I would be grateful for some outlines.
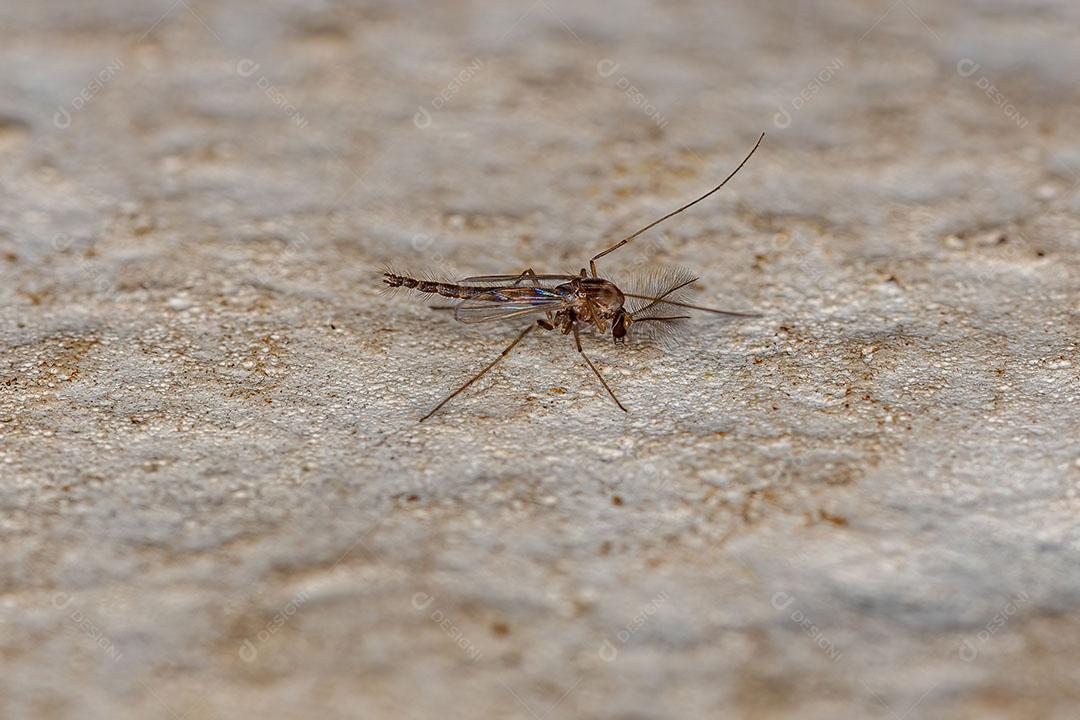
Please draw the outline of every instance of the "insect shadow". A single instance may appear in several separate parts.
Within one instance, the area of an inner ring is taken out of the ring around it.
[[[690,317],[685,311],[698,310],[729,318],[760,317],[755,313],[733,312],[687,303],[692,284],[699,278],[686,271],[654,271],[647,276],[642,287],[636,287],[634,292],[624,291],[613,282],[597,275],[596,261],[626,245],[650,229],[707,198],[719,190],[741,170],[766,137],[763,132],[742,162],[721,182],[703,195],[645,226],[589,259],[589,272],[582,268],[578,275],[538,273],[530,267],[517,274],[491,275],[468,277],[456,284],[415,278],[387,269],[383,271],[383,283],[392,288],[403,288],[463,300],[453,308],[456,320],[469,324],[528,318],[530,322],[498,356],[433,407],[419,422],[427,420],[452,399],[482,377],[504,358],[535,328],[572,334],[576,350],[618,407],[628,412],[597,368],[582,349],[579,326],[592,326],[602,335],[610,328],[614,341],[623,342],[633,326],[653,336],[664,336]]]

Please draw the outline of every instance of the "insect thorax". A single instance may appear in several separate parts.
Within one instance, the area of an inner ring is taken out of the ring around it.
[[[623,306],[625,299],[623,293],[613,282],[600,278],[584,278],[573,280],[578,296],[587,302],[592,308],[596,315],[606,318],[614,317]]]

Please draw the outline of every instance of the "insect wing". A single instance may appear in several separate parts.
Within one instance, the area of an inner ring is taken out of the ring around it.
[[[552,311],[557,311],[570,304],[563,296],[551,289],[532,287],[509,287],[494,289],[464,300],[455,308],[455,317],[458,321],[469,324],[503,320]]]
[[[517,274],[515,275],[497,275],[475,276],[465,278],[460,281],[465,283],[472,282],[486,282],[508,283],[516,281],[520,284],[530,282],[535,278],[541,281],[566,281],[579,277],[575,275],[559,274],[547,274],[527,275]]]

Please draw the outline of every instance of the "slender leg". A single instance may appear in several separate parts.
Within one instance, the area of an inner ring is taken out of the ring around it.
[[[572,324],[576,348],[579,353],[607,391],[618,407],[625,412],[629,412],[617,398],[600,373],[588,357],[584,353],[581,345],[577,323]]]
[[[532,268],[526,268],[511,284],[516,286],[522,279],[528,278],[532,281],[533,285],[537,287],[542,286],[537,275]]]
[[[541,283],[535,271],[531,268],[527,268],[513,281],[512,285],[517,285],[522,279],[526,277],[530,278],[535,287],[542,287]],[[551,311],[545,313],[547,320],[546,324],[538,320],[538,324],[548,330],[552,330],[554,319]]]
[[[419,420],[422,422],[430,417],[444,405],[489,371],[495,364],[508,355],[513,348],[536,326],[530,325],[523,330],[502,352],[499,356],[466,382],[439,403],[428,413]]]

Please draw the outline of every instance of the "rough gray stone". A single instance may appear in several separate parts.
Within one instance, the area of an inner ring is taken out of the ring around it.
[[[1079,698],[1080,591],[1078,341],[1080,223],[1076,3],[1065,2],[576,3],[572,2],[105,2],[0,4],[0,625],[2,718],[519,717],[1073,718]],[[740,159],[762,129],[770,135],[730,188],[600,263],[618,278],[635,265],[687,266],[702,276],[702,303],[764,313],[736,324],[698,316],[686,341],[670,349],[587,336],[586,347],[632,412],[612,406],[564,336],[540,332],[427,424],[416,419],[508,342],[518,328],[462,326],[418,296],[379,294],[380,263],[451,276],[536,269],[575,272],[593,252],[708,188]]]

